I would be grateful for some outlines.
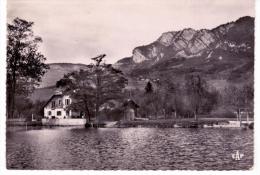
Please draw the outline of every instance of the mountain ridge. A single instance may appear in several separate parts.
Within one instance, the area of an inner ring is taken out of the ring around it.
[[[204,52],[219,48],[227,49],[227,47],[231,48],[236,51],[244,49],[245,50],[253,49],[255,43],[252,43],[254,36],[254,18],[249,16],[245,16],[240,18],[233,22],[229,22],[225,24],[220,25],[212,29],[205,29],[195,30],[191,28],[186,28],[182,30],[176,31],[171,31],[162,33],[160,37],[155,41],[147,45],[139,46],[134,48],[132,57],[128,57],[128,63],[126,61],[118,60],[115,66],[120,68],[121,67],[129,66],[127,64],[138,64],[144,62],[149,64],[154,63],[161,59],[176,58],[182,58],[180,57],[189,58],[199,56],[201,56]]]

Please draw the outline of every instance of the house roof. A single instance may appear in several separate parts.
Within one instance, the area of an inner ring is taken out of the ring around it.
[[[43,107],[43,108],[47,106],[52,99],[56,97],[61,97],[65,95],[59,94],[55,94],[53,95],[52,95],[50,99],[47,101]]]
[[[130,106],[128,105],[135,107],[135,108],[139,108],[140,106],[133,101],[132,99],[130,99],[126,100],[123,104],[123,107]]]

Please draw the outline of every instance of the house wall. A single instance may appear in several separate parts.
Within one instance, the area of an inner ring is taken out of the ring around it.
[[[69,111],[69,115],[66,114],[66,110],[65,109],[68,105],[65,104],[65,100],[68,99],[69,99],[71,104],[72,100],[68,95],[63,95],[65,96],[54,97],[44,108],[44,117],[46,118],[50,118],[54,117],[59,119],[70,118],[71,116],[71,111]],[[52,102],[54,102],[55,100],[55,106],[53,109],[52,105]],[[57,115],[58,110],[59,111],[61,111],[61,115]],[[61,104],[59,104],[59,100],[61,100]],[[49,115],[49,110],[51,113],[51,115]]]
[[[44,116],[47,118],[52,118],[53,115],[55,118],[63,119],[61,118],[67,118],[71,117],[66,115],[66,111],[62,108],[56,108],[54,109],[48,109],[44,110]],[[61,111],[61,115],[58,116],[57,113],[59,111]],[[48,111],[51,111],[51,115],[47,114],[50,112]]]
[[[61,120],[55,119],[48,119],[44,118],[46,119],[42,119],[42,125],[53,126],[84,126],[86,123],[86,119],[65,119]]]
[[[135,119],[135,110],[131,108],[127,108],[125,111],[125,120],[131,121]]]

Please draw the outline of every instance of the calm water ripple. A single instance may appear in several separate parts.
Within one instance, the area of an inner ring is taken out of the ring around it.
[[[143,170],[158,170],[156,169],[168,170],[244,170],[252,168],[253,164],[253,131],[230,128],[220,129],[196,129],[174,128],[161,129],[159,128],[127,128],[123,129],[115,128],[88,129],[80,128],[43,128],[27,130],[14,128],[8,128],[7,135],[7,169],[77,169],[112,170],[116,169]],[[236,153],[237,150],[244,155],[241,160],[237,161],[232,159],[232,154]]]

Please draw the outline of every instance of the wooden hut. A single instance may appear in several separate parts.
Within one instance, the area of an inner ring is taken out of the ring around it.
[[[123,103],[124,113],[124,120],[130,121],[134,120],[137,116],[137,110],[139,107],[140,106],[136,104],[133,100],[129,99],[127,100]]]

